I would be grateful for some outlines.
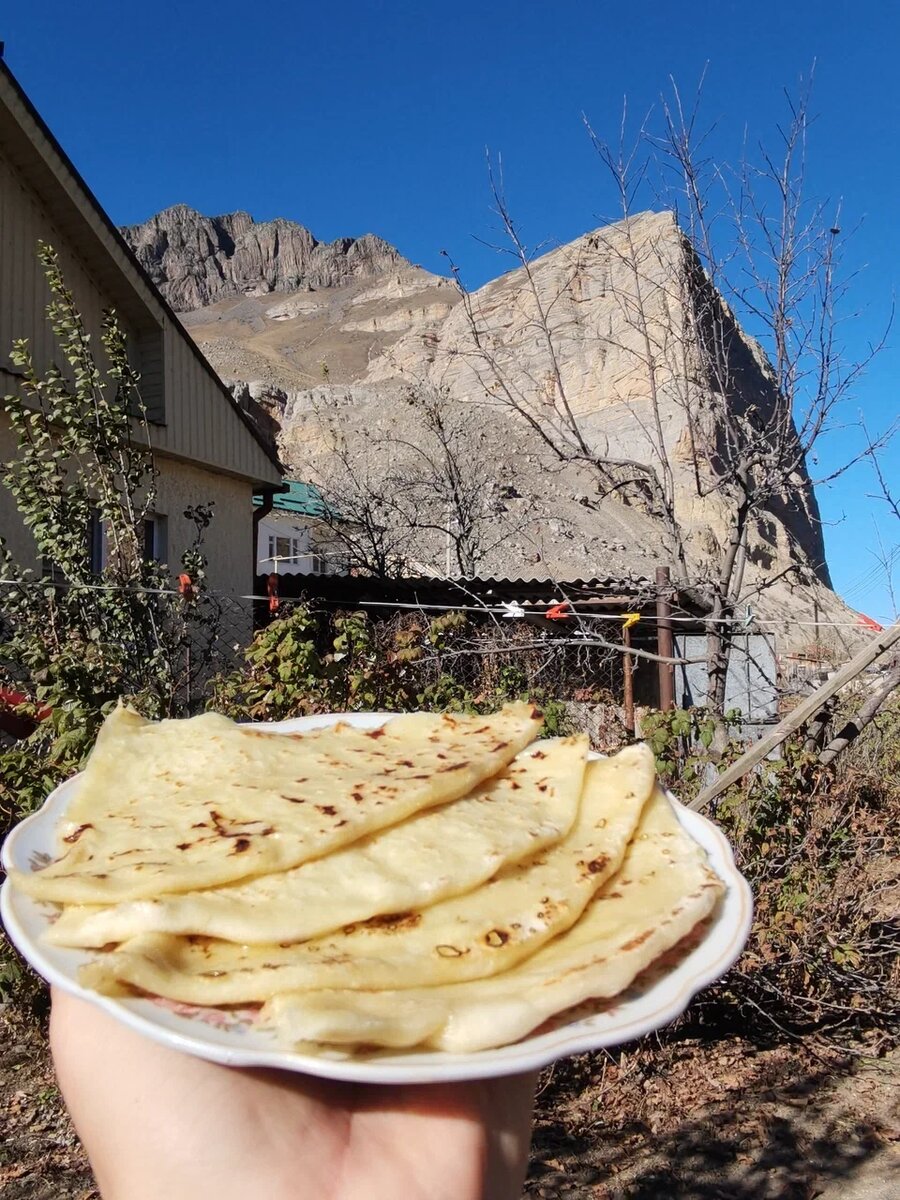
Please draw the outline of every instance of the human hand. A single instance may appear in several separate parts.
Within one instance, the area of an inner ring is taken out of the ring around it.
[[[515,1200],[520,1196],[529,1147],[535,1075],[453,1084],[387,1086],[347,1084],[286,1072],[225,1067],[168,1049],[130,1030],[93,1005],[54,989],[51,1022],[51,1046],[61,1091],[89,1157],[104,1200],[466,1200]]]

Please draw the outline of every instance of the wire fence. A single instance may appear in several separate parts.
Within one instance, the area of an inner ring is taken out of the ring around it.
[[[563,700],[622,700],[623,658],[619,650],[568,637],[559,629],[500,620],[495,615],[481,612],[450,613],[411,608],[399,611],[342,609],[299,599],[279,599],[277,610],[271,612],[267,600],[218,596],[204,600],[215,611],[215,619],[200,629],[190,648],[196,663],[205,662],[207,679],[215,674],[245,667],[244,650],[255,632],[269,624],[272,619],[287,620],[301,611],[316,623],[312,636],[318,655],[336,664],[354,658],[358,667],[381,664],[386,676],[381,690],[395,694],[398,678],[404,681],[410,694],[482,697],[498,692],[520,692]],[[346,635],[345,619],[349,611],[358,611],[357,631],[364,627],[364,637]],[[372,671],[373,685],[378,692],[379,672]]]
[[[466,612],[439,606],[362,609],[352,604],[319,603],[313,598],[273,598],[259,595],[237,596],[205,590],[187,596],[165,589],[143,589],[141,594],[151,612],[150,626],[157,631],[169,664],[174,710],[193,714],[206,708],[223,678],[248,671],[247,651],[257,636],[274,622],[304,614],[302,638],[312,642],[319,670],[332,678],[331,695],[340,697],[339,679],[364,671],[368,681],[365,695],[369,707],[424,703],[435,706],[482,702],[501,694],[567,701],[622,703],[624,668],[619,643],[572,636],[572,629],[552,623],[504,619],[489,609],[475,607]],[[0,684],[15,688],[27,680],[2,653],[2,644],[14,635],[13,623],[0,588]],[[114,591],[112,585],[99,583],[73,586],[52,585],[60,598],[76,596],[80,588]],[[46,581],[9,581],[19,592],[46,591]],[[154,646],[120,647],[139,669],[139,656]],[[649,683],[656,668],[652,663],[644,663]],[[355,613],[354,631],[348,635],[347,617]],[[353,696],[343,697],[345,707],[353,707]]]
[[[198,712],[210,701],[215,679],[248,668],[245,653],[257,633],[277,618],[288,618],[302,609],[316,619],[316,652],[336,665],[344,652],[335,649],[336,619],[349,611],[361,611],[366,622],[368,663],[361,664],[376,678],[371,662],[384,663],[393,679],[405,673],[411,695],[477,697],[500,691],[528,693],[567,702],[622,705],[625,698],[625,657],[628,652],[634,704],[653,707],[658,704],[657,621],[645,608],[631,634],[631,653],[623,643],[623,619],[628,613],[579,611],[574,600],[565,620],[547,621],[547,613],[518,605],[487,603],[473,595],[468,604],[405,603],[349,597],[345,605],[336,597],[225,594],[203,589],[193,599],[166,587],[147,590],[147,596],[166,611],[175,597],[184,632],[167,646],[178,683],[176,707],[181,711]],[[811,668],[821,669],[824,663],[781,661],[763,644],[772,638],[749,634],[743,620],[732,644],[735,675],[754,673],[737,707],[751,720],[772,719],[782,697],[808,690]],[[690,697],[703,692],[705,651],[699,633],[704,619],[676,612],[669,618],[676,634],[676,653],[685,656],[678,673],[678,703],[703,703]],[[0,643],[3,639],[4,596],[8,589],[46,588],[47,581],[0,580],[0,619]],[[69,590],[111,591],[116,585],[98,579]],[[448,614],[454,614],[454,623],[440,628]],[[387,698],[388,682],[374,700]],[[757,659],[760,648],[767,652],[765,664]]]

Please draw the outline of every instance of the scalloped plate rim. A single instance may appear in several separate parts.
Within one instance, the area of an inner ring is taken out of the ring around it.
[[[131,1028],[161,1044],[223,1065],[279,1068],[337,1080],[381,1084],[447,1082],[499,1076],[537,1069],[563,1056],[622,1044],[663,1027],[684,1011],[698,992],[722,976],[737,959],[749,936],[753,909],[750,888],[736,867],[730,845],[718,827],[702,815],[686,808],[668,791],[681,824],[706,850],[728,889],[703,937],[673,969],[638,995],[556,1027],[497,1049],[457,1055],[431,1051],[383,1052],[367,1056],[328,1052],[309,1054],[281,1050],[265,1031],[251,1030],[253,1044],[247,1045],[248,1030],[215,1028],[196,1016],[182,1016],[145,999],[115,999],[84,989],[77,983],[76,968],[90,958],[90,952],[45,946],[38,941],[41,926],[50,923],[48,908],[18,893],[8,878],[0,889],[0,913],[8,935],[34,969],[50,983],[97,1006]],[[3,867],[26,868],[40,846],[53,849],[49,836],[79,783],[78,775],[56,787],[39,810],[19,823],[8,835],[2,849]],[[345,721],[363,728],[376,728],[399,713],[318,714],[254,726],[276,734],[294,732]]]

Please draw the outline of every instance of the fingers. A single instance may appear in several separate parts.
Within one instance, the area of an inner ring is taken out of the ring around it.
[[[62,1093],[93,1166],[104,1200],[242,1200],[254,1194],[275,1200],[517,1200],[521,1193],[530,1141],[535,1075],[449,1084],[406,1087],[343,1084],[293,1073],[230,1069],[169,1049],[136,1033],[91,1004],[55,990],[51,1020],[51,1047]]]

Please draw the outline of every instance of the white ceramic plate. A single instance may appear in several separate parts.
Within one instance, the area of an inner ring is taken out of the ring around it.
[[[681,1013],[698,991],[720,977],[737,959],[749,935],[752,913],[750,888],[737,870],[727,840],[712,822],[675,802],[676,812],[685,829],[706,849],[712,866],[728,887],[714,915],[675,951],[650,968],[631,989],[611,1002],[588,1004],[562,1014],[516,1044],[471,1054],[455,1055],[440,1052],[388,1051],[363,1055],[326,1051],[314,1054],[285,1052],[272,1035],[253,1026],[253,1009],[213,1009],[147,999],[113,999],[82,988],[77,981],[78,968],[92,957],[91,951],[62,949],[45,943],[41,936],[53,919],[57,909],[20,894],[8,879],[0,892],[0,913],[9,936],[32,966],[52,984],[92,1002],[137,1031],[165,1045],[226,1065],[282,1068],[340,1080],[386,1084],[449,1081],[505,1075],[540,1067],[568,1054],[618,1045],[664,1026]],[[33,870],[54,854],[53,832],[80,784],[78,776],[57,787],[39,811],[21,823],[8,837],[2,851],[6,869]],[[336,722],[336,716],[315,716],[266,725],[274,734],[309,729]],[[390,718],[385,714],[349,714],[339,718],[364,728],[375,728]]]

